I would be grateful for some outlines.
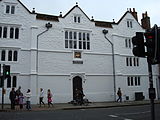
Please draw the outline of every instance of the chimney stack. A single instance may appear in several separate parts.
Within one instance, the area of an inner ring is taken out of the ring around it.
[[[133,12],[131,9],[130,7],[130,11],[131,13],[138,22],[138,20],[137,11],[136,13],[135,8],[133,8]]]
[[[141,22],[143,28],[146,29],[150,29],[151,28],[150,25],[150,16],[149,18],[147,12],[144,13],[142,13],[142,17]]]

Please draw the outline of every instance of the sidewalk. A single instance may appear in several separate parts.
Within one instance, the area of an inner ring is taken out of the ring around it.
[[[89,105],[87,106],[81,105],[83,106],[76,105],[65,103],[56,103],[55,102],[54,107],[51,107],[49,109],[47,103],[44,108],[43,104],[42,107],[39,107],[39,105],[31,105],[32,107],[31,111],[40,111],[55,110],[66,110],[79,109],[83,109],[98,108],[103,108],[116,107],[131,106],[147,105],[151,104],[150,103],[150,101],[126,101],[121,103],[113,102],[97,102],[89,103]],[[7,104],[7,106],[5,103],[4,108],[2,111],[1,106],[0,104],[0,112],[10,112],[17,111],[15,112],[20,111],[28,111],[25,109],[25,105],[23,110],[21,110],[19,109],[19,105],[18,107],[17,105],[15,110],[11,110],[10,107],[11,106]],[[160,100],[155,100],[155,104],[160,104]]]

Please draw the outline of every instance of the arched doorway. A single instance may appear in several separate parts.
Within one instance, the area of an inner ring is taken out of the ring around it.
[[[76,96],[75,97],[76,91],[75,93],[76,89],[82,90],[82,78],[78,76],[77,76],[73,78],[73,100],[75,100]]]

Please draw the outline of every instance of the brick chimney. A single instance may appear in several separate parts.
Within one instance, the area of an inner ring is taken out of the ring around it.
[[[146,29],[150,29],[150,18],[147,13],[147,12],[143,13],[142,12],[142,16],[141,23],[143,28]]]
[[[135,8],[133,8],[133,10],[132,14],[135,18],[138,22],[138,20],[137,11],[136,13]]]

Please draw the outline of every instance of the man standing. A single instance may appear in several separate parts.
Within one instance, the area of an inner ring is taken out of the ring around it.
[[[41,103],[45,106],[44,102],[43,101],[44,96],[44,92],[42,88],[40,88],[40,91],[39,102],[41,108]]]
[[[118,101],[122,102],[122,95],[121,88],[118,88],[118,92],[117,93],[118,97],[117,102],[120,102]]]
[[[13,109],[15,109],[15,105],[16,93],[14,88],[13,87],[9,95],[9,98],[11,102],[11,109],[15,110]]]

